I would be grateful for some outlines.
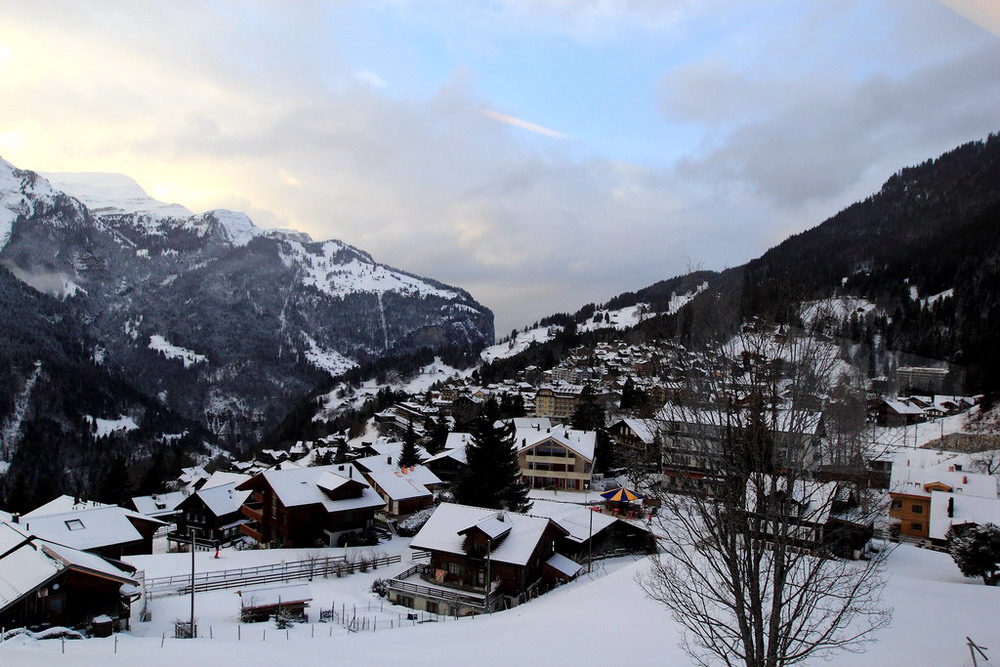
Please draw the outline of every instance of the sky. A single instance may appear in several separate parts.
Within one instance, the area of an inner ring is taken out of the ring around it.
[[[1000,129],[1000,7],[992,0],[755,0],[436,0],[169,2],[51,0],[0,4],[0,155],[22,169],[124,173],[136,179],[153,197],[200,211],[223,207],[248,213],[258,226],[306,230],[315,240],[338,239],[369,252],[382,263],[461,287],[495,311],[497,334],[698,268],[719,270],[740,264],[878,190],[892,173]]]

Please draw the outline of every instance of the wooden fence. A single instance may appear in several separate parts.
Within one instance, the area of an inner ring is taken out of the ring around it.
[[[194,591],[200,592],[276,582],[319,577],[339,576],[401,562],[401,556],[397,554],[378,558],[347,561],[345,556],[320,557],[254,567],[194,573]],[[148,599],[158,596],[189,594],[192,588],[192,576],[187,574],[164,577],[149,578],[145,580],[145,592]]]

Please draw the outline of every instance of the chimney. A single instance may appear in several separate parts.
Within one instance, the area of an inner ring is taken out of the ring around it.
[[[353,479],[353,465],[351,467],[350,465],[348,469],[349,475],[349,479]]]
[[[20,514],[16,513],[12,514],[12,522],[15,524],[19,524],[20,518]]]

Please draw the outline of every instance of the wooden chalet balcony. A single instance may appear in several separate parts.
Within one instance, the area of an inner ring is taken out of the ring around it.
[[[568,466],[575,466],[576,462],[576,458],[572,456],[544,456],[532,455],[526,455],[526,461],[530,463],[539,463],[560,464]]]
[[[262,534],[259,530],[259,524],[244,524],[240,525],[240,530],[242,534],[251,538],[258,542],[263,542],[263,538]]]
[[[242,514],[250,519],[250,520],[258,523],[262,522],[263,516],[263,506],[261,502],[250,502],[242,505],[241,510]]]
[[[470,607],[486,611],[485,588],[472,588],[451,582],[447,583],[441,583],[429,581],[431,570],[430,565],[418,564],[404,570],[389,581],[389,589],[403,594]],[[491,594],[498,590],[500,582],[494,580],[491,590]],[[495,599],[491,601],[491,607],[496,605]]]

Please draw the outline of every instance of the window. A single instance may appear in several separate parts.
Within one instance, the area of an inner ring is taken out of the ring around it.
[[[427,612],[434,614],[439,614],[439,603],[435,601],[427,601],[425,604]]]
[[[80,519],[71,519],[64,522],[68,530],[72,531],[81,530],[86,528]]]
[[[920,522],[911,522],[910,525],[911,530],[916,531],[922,531],[924,525]]]
[[[922,514],[924,509],[922,505],[913,504],[911,507],[913,513],[918,514]]]
[[[448,562],[448,574],[455,576],[462,576],[463,572],[463,568],[462,564],[453,562]]]

